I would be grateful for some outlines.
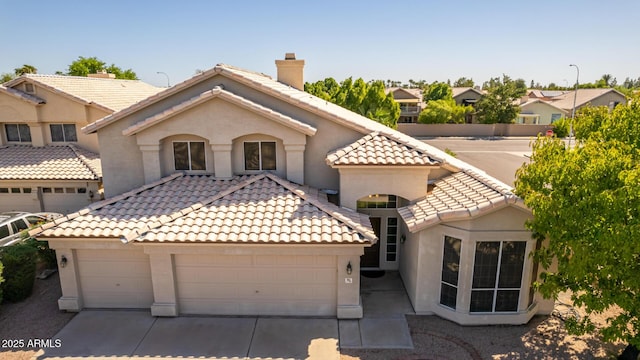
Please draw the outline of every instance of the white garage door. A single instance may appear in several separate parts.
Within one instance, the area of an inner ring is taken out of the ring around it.
[[[149,308],[153,301],[153,293],[150,266],[148,257],[141,249],[121,250],[77,250],[78,268],[82,293],[85,307],[90,308]]]
[[[175,255],[177,286],[180,312],[184,314],[261,315],[336,315],[336,261],[334,256],[215,255]]]

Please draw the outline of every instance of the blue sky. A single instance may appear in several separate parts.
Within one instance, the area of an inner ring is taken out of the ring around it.
[[[581,82],[595,81],[607,72],[622,82],[626,76],[640,78],[640,30],[637,26],[640,0],[603,0],[471,1],[376,1],[249,1],[245,0],[209,1],[70,1],[0,0],[1,43],[0,72],[9,72],[25,63],[33,65],[43,74],[66,70],[68,65],[79,56],[95,56],[107,63],[134,70],[142,80],[160,86],[166,85],[166,78],[157,71],[167,72],[173,85],[192,76],[196,69],[208,69],[219,63],[226,63],[275,76],[274,60],[283,58],[286,52],[295,52],[298,58],[306,60],[305,81],[315,81],[331,76],[340,81],[349,76],[375,79],[444,81],[465,76],[480,84],[491,77],[506,75],[542,83],[571,84],[575,83],[576,71],[569,64],[579,64]]]

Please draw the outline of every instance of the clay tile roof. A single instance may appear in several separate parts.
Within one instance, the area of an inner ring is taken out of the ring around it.
[[[175,174],[156,182],[95,204],[78,212],[59,219],[54,222],[32,230],[30,234],[47,238],[54,237],[79,238],[119,238],[123,241],[162,242],[302,243],[323,243],[368,244],[377,241],[367,216],[331,204],[314,189],[297,185],[270,174],[234,177],[230,180],[220,180],[208,175],[191,176]]]
[[[430,156],[426,151],[416,148],[390,136],[374,132],[363,137],[355,142],[333,152],[327,155],[326,160],[327,164],[335,166],[336,165],[437,165],[439,161]]]
[[[26,74],[22,76],[6,83],[5,86],[12,87],[20,83],[27,81],[32,82],[50,90],[71,97],[78,101],[90,104],[95,104],[106,109],[113,111],[117,111],[128,107],[142,100],[165,89],[159,88],[138,80],[109,79],[105,78],[94,78],[74,76],[31,74]]]
[[[617,93],[624,98],[623,94],[612,88],[595,88],[593,89],[578,89],[577,92],[573,91],[564,92],[563,94],[551,98],[552,104],[557,107],[570,111],[573,109],[574,97],[575,97],[576,108],[582,106],[609,92],[613,92]]]
[[[102,176],[100,161],[98,154],[71,145],[35,147],[26,145],[9,145],[0,148],[0,180],[99,180]]]
[[[398,210],[412,233],[444,221],[459,220],[485,214],[487,212],[512,204],[526,210],[523,201],[502,184],[489,178],[485,178],[480,174],[472,174],[466,171],[453,174],[437,181],[434,185],[434,189],[422,199]]]

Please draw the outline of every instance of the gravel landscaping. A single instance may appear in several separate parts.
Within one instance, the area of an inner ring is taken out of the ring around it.
[[[489,326],[463,327],[434,316],[407,316],[409,326],[415,348],[411,350],[365,350],[343,349],[341,360],[364,359],[405,359],[409,360],[426,359],[612,359],[623,350],[625,343],[608,344],[602,343],[595,335],[571,336],[566,333],[562,320],[555,316],[545,317],[536,317],[525,326]],[[33,294],[25,301],[13,304],[5,303],[0,306],[0,339],[50,339],[73,318],[75,314],[58,311],[57,300],[61,295],[58,273],[44,280],[36,280]],[[11,349],[3,348],[0,354],[0,359],[29,359],[37,355],[37,349]],[[560,301],[567,302],[566,295]]]

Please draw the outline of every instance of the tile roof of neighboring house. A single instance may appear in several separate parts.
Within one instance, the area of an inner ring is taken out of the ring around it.
[[[98,154],[71,145],[35,147],[26,145],[9,145],[0,147],[0,180],[99,180],[102,176],[100,161]]]
[[[472,91],[477,93],[480,95],[484,95],[484,92],[481,90],[476,89],[472,87],[452,87],[452,95],[454,98],[468,91]]]
[[[574,98],[575,96],[575,106],[580,107],[607,93],[612,92],[618,93],[620,95],[624,98],[625,96],[621,93],[614,89],[610,88],[599,88],[595,89],[578,89],[577,94],[573,91],[566,92],[561,95],[552,98],[551,102],[554,106],[570,111],[573,109]]]
[[[528,89],[527,91],[527,95],[531,97],[542,98],[551,98],[562,95],[567,92],[566,91],[554,90],[546,90],[532,89]]]
[[[0,85],[0,93],[4,93],[30,103],[38,105],[38,104],[42,104],[46,103],[44,100],[30,94],[11,88],[6,87],[2,85]]]
[[[50,90],[86,104],[94,104],[107,110],[112,111],[117,111],[128,107],[142,100],[165,89],[159,88],[138,80],[109,79],[103,78],[94,78],[74,76],[31,74],[29,73],[3,84],[9,88],[24,82],[32,82]]]
[[[444,221],[453,221],[473,217],[484,214],[492,210],[512,204],[526,210],[524,203],[503,184],[481,175],[463,171],[443,178],[434,183],[434,188],[426,197],[410,205],[397,209],[412,233]]]
[[[408,94],[414,98],[414,99],[411,100],[417,100],[422,101],[422,92],[423,90],[419,88],[409,88],[395,87],[385,88],[385,94],[391,93],[395,93],[398,91],[404,92]],[[401,99],[395,99],[396,101],[401,102],[404,100],[408,100],[410,99],[405,99],[399,98]]]
[[[515,100],[515,102],[520,108],[524,108],[530,105],[538,103],[544,104],[556,109],[566,114],[567,112],[568,111],[557,106],[552,102],[536,98],[531,98],[526,101],[527,102],[521,103],[519,99]]]
[[[334,166],[339,165],[434,165],[441,163],[436,159],[432,158],[428,153],[394,138],[390,135],[384,135],[377,132],[373,132],[354,142],[327,155],[326,160],[327,164]]]
[[[152,242],[213,242],[236,243],[290,243],[367,244],[377,241],[367,216],[354,211],[338,207],[319,196],[317,190],[297,185],[270,174],[234,177],[230,180],[222,180],[206,175],[185,175],[178,173],[142,187],[98,203],[32,230],[29,234],[49,238],[55,237],[76,238],[118,238],[125,242],[133,241]]]
[[[318,131],[314,127],[268,108],[222,89],[222,87],[218,86],[213,89],[205,92],[184,102],[170,108],[141,122],[135,124],[123,131],[123,135],[131,135],[150,127],[159,122],[176,115],[206,101],[216,98],[221,98],[229,101],[239,106],[264,116],[281,124],[290,127],[310,136],[314,135]]]

